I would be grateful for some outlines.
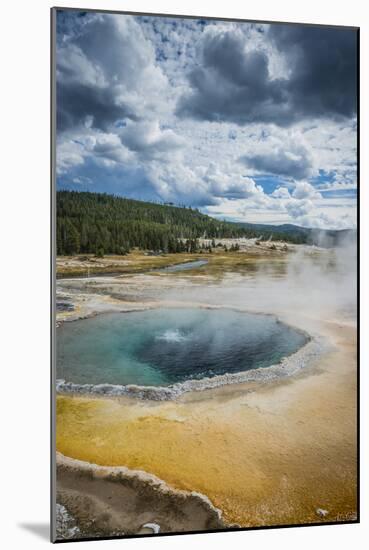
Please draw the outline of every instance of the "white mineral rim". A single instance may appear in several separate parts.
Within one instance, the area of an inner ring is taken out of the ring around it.
[[[143,399],[158,401],[172,400],[187,392],[200,391],[214,388],[225,385],[249,382],[267,382],[294,375],[307,366],[320,355],[330,349],[325,339],[318,335],[304,333],[310,338],[308,342],[293,354],[284,358],[277,364],[266,367],[258,368],[231,374],[226,374],[198,379],[193,379],[167,386],[152,386],[101,384],[77,384],[60,379],[56,380],[56,392],[66,394],[85,394],[114,396],[127,395]]]

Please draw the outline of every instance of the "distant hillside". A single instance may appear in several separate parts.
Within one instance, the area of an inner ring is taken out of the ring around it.
[[[194,252],[198,250],[197,239],[201,237],[210,238],[231,238],[242,237],[281,240],[299,244],[315,242],[314,231],[291,225],[275,226],[233,223],[217,220],[201,213],[196,209],[157,204],[97,193],[68,191],[57,191],[57,255],[64,255],[83,253],[110,254],[124,254],[134,247],[149,250],[171,252]],[[329,245],[334,245],[338,232],[322,232],[325,234],[332,233],[332,241]]]

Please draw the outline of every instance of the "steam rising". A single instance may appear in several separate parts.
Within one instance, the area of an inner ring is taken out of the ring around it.
[[[226,276],[220,282],[194,285],[183,289],[180,297],[181,301],[208,303],[214,305],[234,307],[285,316],[291,324],[300,324],[296,321],[302,317],[310,319],[311,326],[319,330],[319,320],[339,317],[343,319],[352,321],[356,315],[357,291],[357,253],[356,234],[350,233],[342,239],[338,247],[327,249],[305,246],[297,246],[293,252],[281,257],[280,261],[273,259],[258,260],[246,270],[238,275]],[[178,299],[178,291],[168,291],[167,299]]]
[[[169,329],[165,331],[164,332],[164,333],[157,336],[156,337],[157,340],[159,340],[167,342],[172,342],[177,343],[185,341],[189,339],[184,335],[177,329]]]

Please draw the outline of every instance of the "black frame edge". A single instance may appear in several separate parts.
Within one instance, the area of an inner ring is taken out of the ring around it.
[[[56,535],[56,391],[55,387],[56,377],[56,361],[55,357],[56,349],[56,251],[56,18],[57,10],[51,7],[50,12],[50,177],[51,181],[50,196],[50,226],[51,230],[50,249],[51,254],[50,273],[50,374],[50,486],[50,540],[53,544],[57,540]]]

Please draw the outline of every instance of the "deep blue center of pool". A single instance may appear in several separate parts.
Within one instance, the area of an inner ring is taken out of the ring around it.
[[[82,384],[95,384],[106,383],[124,385],[130,384],[158,386],[167,386],[178,382],[265,367],[278,363],[283,357],[293,353],[308,341],[302,333],[280,322],[274,316],[244,313],[228,309],[181,308],[177,309],[155,309],[138,312],[103,314],[92,318],[63,324],[57,331],[57,377],[67,381]]]

